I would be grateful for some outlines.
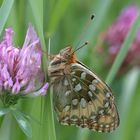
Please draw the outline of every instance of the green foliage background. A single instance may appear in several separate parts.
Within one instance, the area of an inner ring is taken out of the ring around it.
[[[74,126],[63,126],[58,123],[56,119],[55,113],[53,113],[53,107],[51,99],[52,97],[50,90],[46,97],[33,99],[21,100],[18,104],[18,106],[22,111],[30,116],[30,121],[32,128],[32,138],[28,138],[22,131],[13,117],[9,115],[0,118],[0,140],[75,140],[124,140],[138,140],[140,137],[140,111],[139,107],[140,103],[140,75],[139,68],[133,68],[125,74],[120,77],[117,76],[117,72],[126,55],[132,41],[135,36],[136,32],[140,26],[140,17],[136,22],[130,31],[118,55],[112,67],[107,69],[103,64],[104,61],[102,56],[98,56],[95,51],[95,47],[100,34],[116,19],[122,9],[127,6],[133,4],[140,5],[140,0],[131,1],[133,0],[97,0],[76,0],[78,1],[70,0],[25,0],[27,1],[19,0],[0,0],[0,33],[2,33],[6,27],[12,27],[15,32],[14,41],[15,39],[15,45],[21,47],[23,43],[26,31],[29,23],[33,25],[37,31],[41,41],[43,49],[46,53],[48,45],[48,39],[51,38],[51,53],[57,53],[63,48],[70,44],[70,45],[76,46],[79,41],[79,46],[89,39],[90,44],[77,52],[78,58],[89,67],[95,71],[103,79],[111,86],[115,94],[116,102],[120,116],[120,125],[116,131],[106,134],[94,132],[84,129],[78,128]],[[85,26],[90,17],[93,12],[95,14],[95,18],[88,28],[84,33]],[[46,55],[44,55],[43,64],[44,71],[47,71]],[[82,37],[80,37],[82,32],[84,32]]]

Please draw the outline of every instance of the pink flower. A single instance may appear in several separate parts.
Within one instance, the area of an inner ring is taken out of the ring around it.
[[[120,15],[117,19],[107,30],[104,35],[103,40],[107,43],[109,47],[107,59],[107,63],[112,64],[122,45],[129,31],[136,19],[138,15],[139,11],[138,7],[134,5],[132,5],[123,10]],[[124,61],[122,65],[120,70],[123,71],[132,66],[140,66],[140,29],[139,29],[135,38],[132,44]]]
[[[1,98],[6,96],[9,95],[17,96],[17,97],[32,93],[36,96],[39,95],[45,95],[46,92],[48,88],[48,83],[44,83],[44,74],[41,70],[41,66],[42,52],[40,43],[36,33],[32,26],[30,25],[27,31],[26,37],[22,48],[16,48],[13,43],[13,29],[9,28],[5,30],[5,35],[0,43],[0,94]]]

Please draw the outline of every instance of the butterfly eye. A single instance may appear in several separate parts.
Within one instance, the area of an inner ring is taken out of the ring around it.
[[[71,54],[66,53],[65,56],[65,58],[70,58]]]
[[[69,52],[64,52],[59,55],[61,55],[65,58],[63,59],[70,59],[71,55]]]
[[[71,53],[71,48],[69,47],[66,48],[60,51],[60,55],[66,57],[70,57]]]

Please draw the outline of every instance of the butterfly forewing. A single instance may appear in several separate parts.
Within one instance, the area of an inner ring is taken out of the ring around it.
[[[77,63],[75,63],[65,64],[65,68],[63,69],[58,70],[57,68],[53,70],[51,69],[53,73],[51,76],[55,75],[57,72],[57,75],[53,81],[54,99],[54,103],[55,109],[57,113],[59,121],[63,124],[72,125],[76,125],[81,127],[85,127],[99,132],[110,132],[114,130],[119,124],[119,119],[116,107],[114,103],[114,98],[112,94],[112,92],[109,87],[92,72],[87,68],[81,64],[77,61]],[[60,61],[61,67],[64,66],[62,61],[61,63]]]

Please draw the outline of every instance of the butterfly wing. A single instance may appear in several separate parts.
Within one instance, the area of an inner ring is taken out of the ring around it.
[[[59,80],[56,80],[53,86],[54,92],[54,103],[55,109],[57,113],[59,121],[63,124],[73,125],[72,124],[82,127],[84,127],[100,132],[110,132],[114,130],[119,124],[119,118],[118,114],[117,109],[114,103],[114,97],[113,97],[111,89],[91,71],[80,64],[76,63],[72,63],[74,64],[71,64],[70,71],[71,71],[69,75],[65,75],[60,77]]]

